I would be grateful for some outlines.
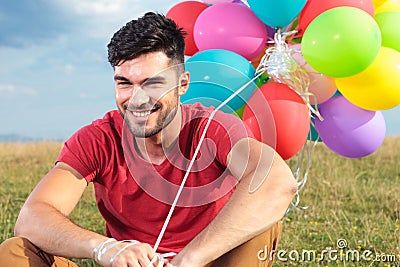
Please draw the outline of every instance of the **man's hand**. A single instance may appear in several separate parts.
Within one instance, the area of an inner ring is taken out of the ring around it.
[[[100,249],[93,254],[94,258],[96,262],[102,266],[107,267],[148,267],[159,267],[168,266],[160,254],[155,253],[150,245],[145,243],[133,242],[121,242],[113,240],[112,242],[108,242],[100,247]]]

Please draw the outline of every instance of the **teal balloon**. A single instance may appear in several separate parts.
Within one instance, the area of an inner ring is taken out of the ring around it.
[[[289,24],[295,19],[306,4],[306,0],[247,0],[250,7],[260,20],[269,26],[276,27],[283,27]]]
[[[338,90],[337,90],[333,96],[330,98],[336,98],[334,97],[342,96],[341,92]]]
[[[249,82],[255,76],[255,69],[248,60],[238,54],[231,51],[219,49],[211,49],[199,52],[187,60],[185,64],[185,69],[190,72],[190,84],[188,90],[181,98],[181,103],[192,103],[199,102],[206,106],[212,106],[217,107],[240,88],[249,83],[242,91],[223,106],[221,110],[228,113],[232,113],[242,107],[247,101],[253,93],[256,88],[255,82]]]
[[[310,129],[308,137],[308,140],[313,141],[322,142],[321,137],[320,139],[319,135],[314,126],[315,125],[315,121],[314,117],[311,117]]]

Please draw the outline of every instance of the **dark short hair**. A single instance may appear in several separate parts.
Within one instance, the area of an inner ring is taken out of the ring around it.
[[[135,20],[129,22],[115,33],[107,47],[108,47],[108,62],[114,67],[124,62],[125,61],[133,59],[143,54],[154,52],[163,52],[170,58],[172,63],[177,64],[184,62],[184,52],[185,46],[184,39],[185,33],[182,28],[179,28],[175,22],[161,14],[149,12],[143,16]]]

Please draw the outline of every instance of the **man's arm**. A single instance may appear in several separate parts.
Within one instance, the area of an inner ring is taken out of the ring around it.
[[[30,195],[22,208],[16,223],[15,230],[15,235],[26,238],[43,250],[53,255],[75,258],[93,258],[93,249],[109,238],[82,228],[70,221],[67,217],[75,207],[82,195],[87,185],[86,181],[78,172],[68,165],[63,163],[58,163],[41,181],[36,187]],[[133,266],[139,262],[142,266],[147,266],[155,255],[150,245],[144,243],[140,243],[130,247],[122,252],[115,260],[113,266],[124,267],[128,265]],[[105,253],[100,262],[102,266],[110,266],[110,259],[117,251],[127,245],[127,243],[122,243],[117,245]]]
[[[91,258],[90,253],[97,244],[102,242],[107,238],[96,233],[83,229],[72,222],[67,217],[75,207],[87,186],[86,180],[77,172],[66,164],[62,163],[58,163],[40,182],[32,192],[26,201],[21,210],[15,226],[15,235],[26,238],[43,250],[51,254],[67,257],[84,258]]]
[[[236,189],[227,203],[213,221],[200,233],[173,259],[171,263],[180,267],[192,266],[205,266],[232,249],[247,241],[268,229],[283,217],[297,189],[297,185],[289,168],[282,158],[270,147],[250,138],[246,138],[241,140],[233,147],[228,156],[228,168],[235,177],[240,180]]]

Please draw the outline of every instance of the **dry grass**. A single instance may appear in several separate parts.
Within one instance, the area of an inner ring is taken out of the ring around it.
[[[293,210],[285,220],[283,233],[279,248],[288,253],[292,251],[312,250],[316,251],[317,255],[327,248],[337,249],[336,245],[337,239],[346,239],[348,245],[347,250],[356,250],[360,252],[371,251],[376,255],[396,255],[400,261],[400,229],[400,138],[388,137],[380,149],[372,155],[361,159],[349,159],[338,156],[329,150],[322,144],[317,145],[312,156],[312,164],[307,185],[301,194],[301,205],[309,207],[305,210]],[[13,143],[0,144],[0,227],[0,242],[12,236],[14,224],[20,208],[26,198],[35,185],[52,166],[61,148],[61,143],[29,143],[23,144]],[[89,188],[71,216],[71,218],[83,227],[99,232],[103,232],[104,224],[95,206],[92,187]],[[358,262],[344,261],[312,261],[300,262],[296,260],[291,260],[286,253],[287,262],[277,260],[274,266],[400,266],[400,263],[364,261]],[[97,266],[90,261],[79,261],[82,266]]]

